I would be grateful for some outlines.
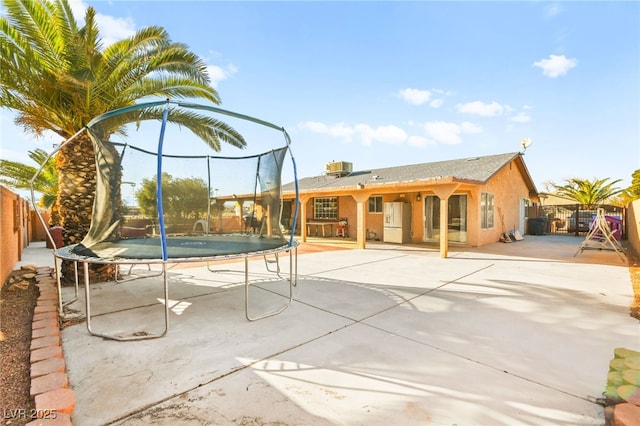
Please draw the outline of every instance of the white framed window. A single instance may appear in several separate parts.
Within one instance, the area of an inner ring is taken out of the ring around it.
[[[383,211],[383,197],[381,196],[370,196],[368,202],[368,213],[382,213]]]
[[[338,197],[318,197],[314,199],[314,219],[338,219]]]
[[[480,205],[481,209],[481,228],[485,229],[494,228],[494,195],[490,193],[481,193]]]

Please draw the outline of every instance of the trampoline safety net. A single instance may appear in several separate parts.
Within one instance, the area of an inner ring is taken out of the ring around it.
[[[88,234],[72,251],[78,255],[107,259],[151,259],[204,258],[216,256],[266,251],[285,246],[291,242],[284,234],[291,231],[284,226],[292,223],[292,218],[282,218],[281,176],[288,145],[259,154],[240,157],[223,157],[207,153],[178,155],[181,141],[161,132],[157,149],[138,146],[134,143],[113,142],[102,137],[99,125],[87,129],[94,146],[97,171],[96,190],[91,224]],[[202,142],[202,151],[210,150],[212,154],[218,154]],[[173,151],[165,148],[173,146]]]

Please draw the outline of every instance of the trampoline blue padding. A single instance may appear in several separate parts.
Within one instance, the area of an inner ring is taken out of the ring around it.
[[[181,236],[167,236],[166,240],[168,259],[197,258],[213,258],[221,256],[257,253],[269,251],[288,246],[288,240],[281,237],[271,237],[255,235],[230,234],[215,235]],[[70,251],[77,255],[104,260],[145,259],[162,259],[162,247],[160,237],[146,237],[103,241],[95,244],[88,248],[79,243]]]

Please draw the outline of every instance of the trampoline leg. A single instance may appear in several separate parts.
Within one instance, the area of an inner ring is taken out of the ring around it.
[[[280,269],[278,253],[274,253],[274,259],[272,260],[267,259],[267,255],[264,255],[265,266],[268,272],[276,273],[280,278]],[[269,266],[270,263],[275,263],[276,265],[276,270],[271,270]]]
[[[207,262],[207,270],[210,272],[215,273],[224,272],[228,272],[232,270],[228,269],[212,269],[210,265],[210,262]]]
[[[156,337],[162,337],[167,333],[169,324],[169,302],[168,283],[168,279],[166,267],[166,263],[162,263],[163,282],[164,288],[164,317],[165,323],[163,333]]]
[[[54,264],[56,277],[56,281],[58,294],[59,316],[62,317],[64,312],[63,311],[63,304],[61,288],[60,267],[59,263],[59,259],[54,255]],[[76,283],[77,281],[77,270],[76,272]]]
[[[298,260],[297,253],[297,247],[296,245],[293,249],[289,251],[290,261],[290,269],[289,273],[290,277],[290,282],[293,283],[293,286],[297,286],[298,269],[298,265],[297,260]]]
[[[60,267],[59,262],[60,259],[54,256],[54,262],[59,303],[59,316],[62,317],[64,316],[64,312],[63,308],[68,305],[74,302],[78,299],[79,293],[79,285],[78,266],[77,261],[74,261],[74,271],[75,275],[74,279],[75,287],[75,293],[73,297],[69,300],[63,302],[61,287]]]
[[[78,262],[74,260],[74,275],[75,273],[74,280],[74,297],[64,303],[64,307],[74,302],[78,299],[79,293],[79,281],[78,266]]]
[[[130,264],[129,270],[126,274],[119,274],[121,269],[121,265],[116,265],[115,278],[115,282],[120,283],[131,281],[138,279],[156,277],[161,275],[164,273],[161,271],[156,274],[140,276],[131,277],[133,274],[133,269],[137,264]],[[152,271],[149,263],[146,263],[148,272]],[[119,279],[118,277],[119,275],[122,277],[126,276],[131,278],[123,279],[125,278]]]
[[[84,281],[85,289],[85,300],[87,327],[88,332],[92,335],[111,340],[124,341],[130,341],[154,339],[157,338],[162,337],[168,332],[169,312],[168,285],[168,280],[166,267],[166,263],[162,264],[163,283],[164,303],[164,330],[159,334],[136,333],[130,336],[121,336],[96,332],[91,329],[91,310],[89,276],[89,263],[83,263],[85,277]]]
[[[290,262],[289,281],[293,280],[293,286],[297,286],[297,246],[292,249],[286,251],[289,253]],[[281,275],[281,271],[279,261],[279,253],[274,254],[275,260],[268,260],[266,255],[264,255],[265,266],[268,272],[275,273],[279,278],[284,279]],[[276,263],[276,270],[272,270],[268,267],[270,263]],[[295,279],[292,271],[294,260],[295,262]],[[295,250],[295,259],[293,256],[293,250]]]
[[[89,272],[88,263],[84,262],[83,265],[84,276],[85,298],[86,325],[89,333],[93,335],[97,335],[91,330],[91,308],[89,282]]]
[[[289,289],[289,293],[288,298],[286,302],[283,306],[276,310],[254,317],[249,314],[249,292],[250,286],[249,282],[248,261],[248,257],[244,257],[245,267],[245,315],[248,321],[254,321],[276,315],[282,312],[289,306],[292,301],[293,297],[293,292],[294,280],[292,274],[292,262],[290,262],[290,270]],[[297,255],[296,260],[297,262]],[[296,267],[297,270],[297,264]]]

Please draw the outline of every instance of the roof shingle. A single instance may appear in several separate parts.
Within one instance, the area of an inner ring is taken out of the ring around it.
[[[298,186],[300,190],[326,189],[353,186],[357,184],[385,184],[401,182],[412,182],[449,177],[458,180],[476,181],[480,183],[484,183],[499,170],[520,154],[512,152],[503,154],[458,159],[374,169],[361,171],[355,171],[345,176],[340,177],[329,175],[323,175],[298,179]],[[288,183],[281,188],[285,191],[294,190],[293,183]]]

